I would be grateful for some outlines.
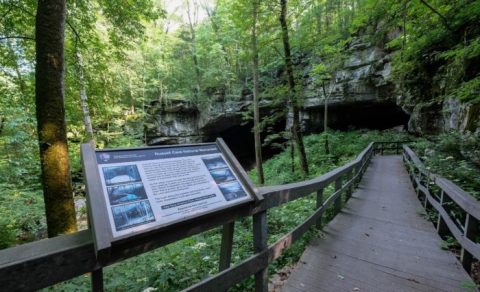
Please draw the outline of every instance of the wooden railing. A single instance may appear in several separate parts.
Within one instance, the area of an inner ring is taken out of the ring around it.
[[[374,155],[378,154],[382,155],[387,154],[400,154],[403,150],[402,145],[405,145],[411,142],[409,141],[376,141],[374,144]]]
[[[436,226],[438,233],[442,236],[446,236],[449,232],[457,241],[461,247],[460,261],[467,272],[471,272],[471,266],[473,258],[480,259],[480,246],[477,242],[478,228],[478,224],[480,217],[480,202],[449,180],[438,175],[431,173],[424,165],[410,147],[403,145],[403,157],[411,178],[413,184],[427,212],[433,211],[436,218]]]
[[[33,290],[45,287],[88,273],[92,274],[92,291],[103,291],[103,279],[102,268],[109,265],[182,239],[223,225],[219,267],[220,272],[186,289],[185,291],[222,291],[238,283],[251,275],[255,275],[255,291],[267,291],[268,283],[268,264],[281,256],[282,252],[296,241],[312,226],[321,227],[322,216],[330,206],[336,215],[340,211],[343,204],[351,195],[355,186],[360,180],[372,156],[377,152],[382,153],[387,150],[399,151],[403,142],[371,143],[351,162],[316,178],[302,182],[270,187],[262,187],[255,190],[262,200],[255,204],[247,205],[220,213],[213,217],[202,218],[180,224],[149,237],[140,244],[134,242],[110,259],[101,263],[96,259],[92,237],[90,230],[81,231],[76,233],[30,243],[0,251],[0,286],[3,291]],[[309,218],[268,247],[267,210],[306,196],[316,192],[316,208]],[[233,267],[230,266],[235,220],[249,216],[253,216],[253,237],[254,255]],[[335,191],[324,201],[324,190],[333,182]]]

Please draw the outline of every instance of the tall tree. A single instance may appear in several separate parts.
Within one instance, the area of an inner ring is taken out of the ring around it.
[[[80,89],[79,94],[80,92],[80,102],[82,110],[84,125],[87,141],[94,145],[95,145],[94,138],[93,128],[89,111],[87,99],[88,99],[86,91],[86,86],[84,76],[83,63],[83,59],[81,53],[77,47],[77,52],[76,52],[78,76]]]
[[[293,112],[292,131],[292,138],[294,139],[299,156],[301,169],[304,174],[308,176],[308,165],[301,131],[299,118],[300,118],[299,109],[295,85],[293,70],[293,66],[289,38],[287,18],[287,0],[280,0],[281,12],[279,19],[282,31],[282,38],[284,50],[284,58],[289,90],[289,100],[290,106]]]
[[[38,135],[41,161],[42,181],[45,203],[49,238],[64,233],[76,232],[76,220],[71,181],[66,132],[64,101],[64,36],[66,12],[66,0],[38,0],[36,19],[36,69],[35,73],[36,89],[35,97]]]
[[[253,98],[254,120],[254,140],[255,148],[256,168],[260,184],[264,184],[264,177],[262,161],[261,140],[261,135],[259,105],[259,58],[257,44],[257,22],[258,16],[259,0],[253,0],[253,20],[251,41],[252,51],[252,57],[253,85]]]
[[[199,97],[201,88],[200,83],[201,76],[200,74],[200,70],[197,52],[197,44],[195,27],[198,22],[198,3],[194,0],[193,3],[193,12],[190,6],[190,0],[187,0],[186,3],[188,23],[190,31],[191,36],[191,41],[192,57],[194,65],[196,80],[195,90],[194,94],[197,99]]]

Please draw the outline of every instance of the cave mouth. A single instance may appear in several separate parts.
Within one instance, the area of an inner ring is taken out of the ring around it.
[[[354,103],[356,104],[338,105],[329,105],[328,110],[328,126],[330,129],[344,131],[360,129],[383,130],[401,126],[406,130],[410,116],[402,110],[399,106],[394,103]],[[324,107],[307,111],[309,119],[306,125],[306,131],[311,133],[323,131],[323,117]]]
[[[217,134],[217,136],[222,138],[228,146],[242,166],[247,170],[253,169],[256,163],[255,159],[254,136],[252,131],[253,127],[253,120],[242,124],[233,126]],[[262,157],[263,161],[268,159],[281,152],[282,149],[270,146],[262,146]],[[273,131],[273,133],[278,133],[285,130],[286,124],[285,118],[275,124],[273,127],[269,127],[269,131]],[[269,133],[261,133],[262,144],[268,134]],[[275,143],[282,143],[286,141],[276,140]]]
[[[407,128],[409,117],[400,107],[393,103],[356,103],[347,105],[329,105],[328,110],[328,127],[333,130],[346,131],[359,129],[384,130],[400,126]],[[253,125],[253,121],[249,121],[241,124],[234,125],[210,137],[212,141],[217,137],[222,137],[228,146],[242,166],[247,170],[254,168],[255,164],[254,136],[252,131]],[[305,134],[318,133],[323,131],[323,106],[318,108],[306,110],[308,118],[304,116],[305,120]],[[262,149],[262,157],[264,161],[281,152],[281,148],[269,146],[264,146]],[[286,130],[286,120],[282,119],[268,129],[272,133],[278,133]],[[283,144],[286,140],[276,140],[275,144]],[[262,133],[262,142],[268,134],[269,133]]]

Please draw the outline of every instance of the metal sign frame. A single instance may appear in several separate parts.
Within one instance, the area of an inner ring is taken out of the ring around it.
[[[151,238],[156,233],[160,232],[177,224],[186,223],[191,223],[196,219],[214,215],[219,213],[249,204],[254,205],[254,203],[262,199],[258,194],[254,185],[243,168],[227,146],[223,139],[219,138],[213,143],[206,143],[177,145],[157,146],[133,148],[127,148],[95,150],[92,145],[87,143],[81,145],[81,154],[83,170],[87,196],[87,207],[90,227],[93,232],[94,244],[97,258],[100,262],[109,260],[111,257],[112,247],[119,246],[128,246],[128,242],[132,240],[141,240],[145,237]],[[175,148],[184,148],[204,145],[216,145],[219,151],[227,161],[231,169],[241,185],[247,193],[250,199],[230,204],[226,206],[219,206],[200,214],[195,214],[186,218],[182,218],[165,223],[160,223],[140,231],[134,232],[121,236],[114,237],[112,230],[112,225],[108,212],[108,206],[101,179],[101,174],[98,167],[97,154],[102,152],[131,151],[147,150]]]

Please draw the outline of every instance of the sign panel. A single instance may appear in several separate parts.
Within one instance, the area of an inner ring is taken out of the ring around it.
[[[253,200],[252,196],[248,193],[216,144],[200,144],[200,145],[100,151],[95,152],[97,164],[111,228],[113,239],[148,229],[152,227],[165,225]]]

